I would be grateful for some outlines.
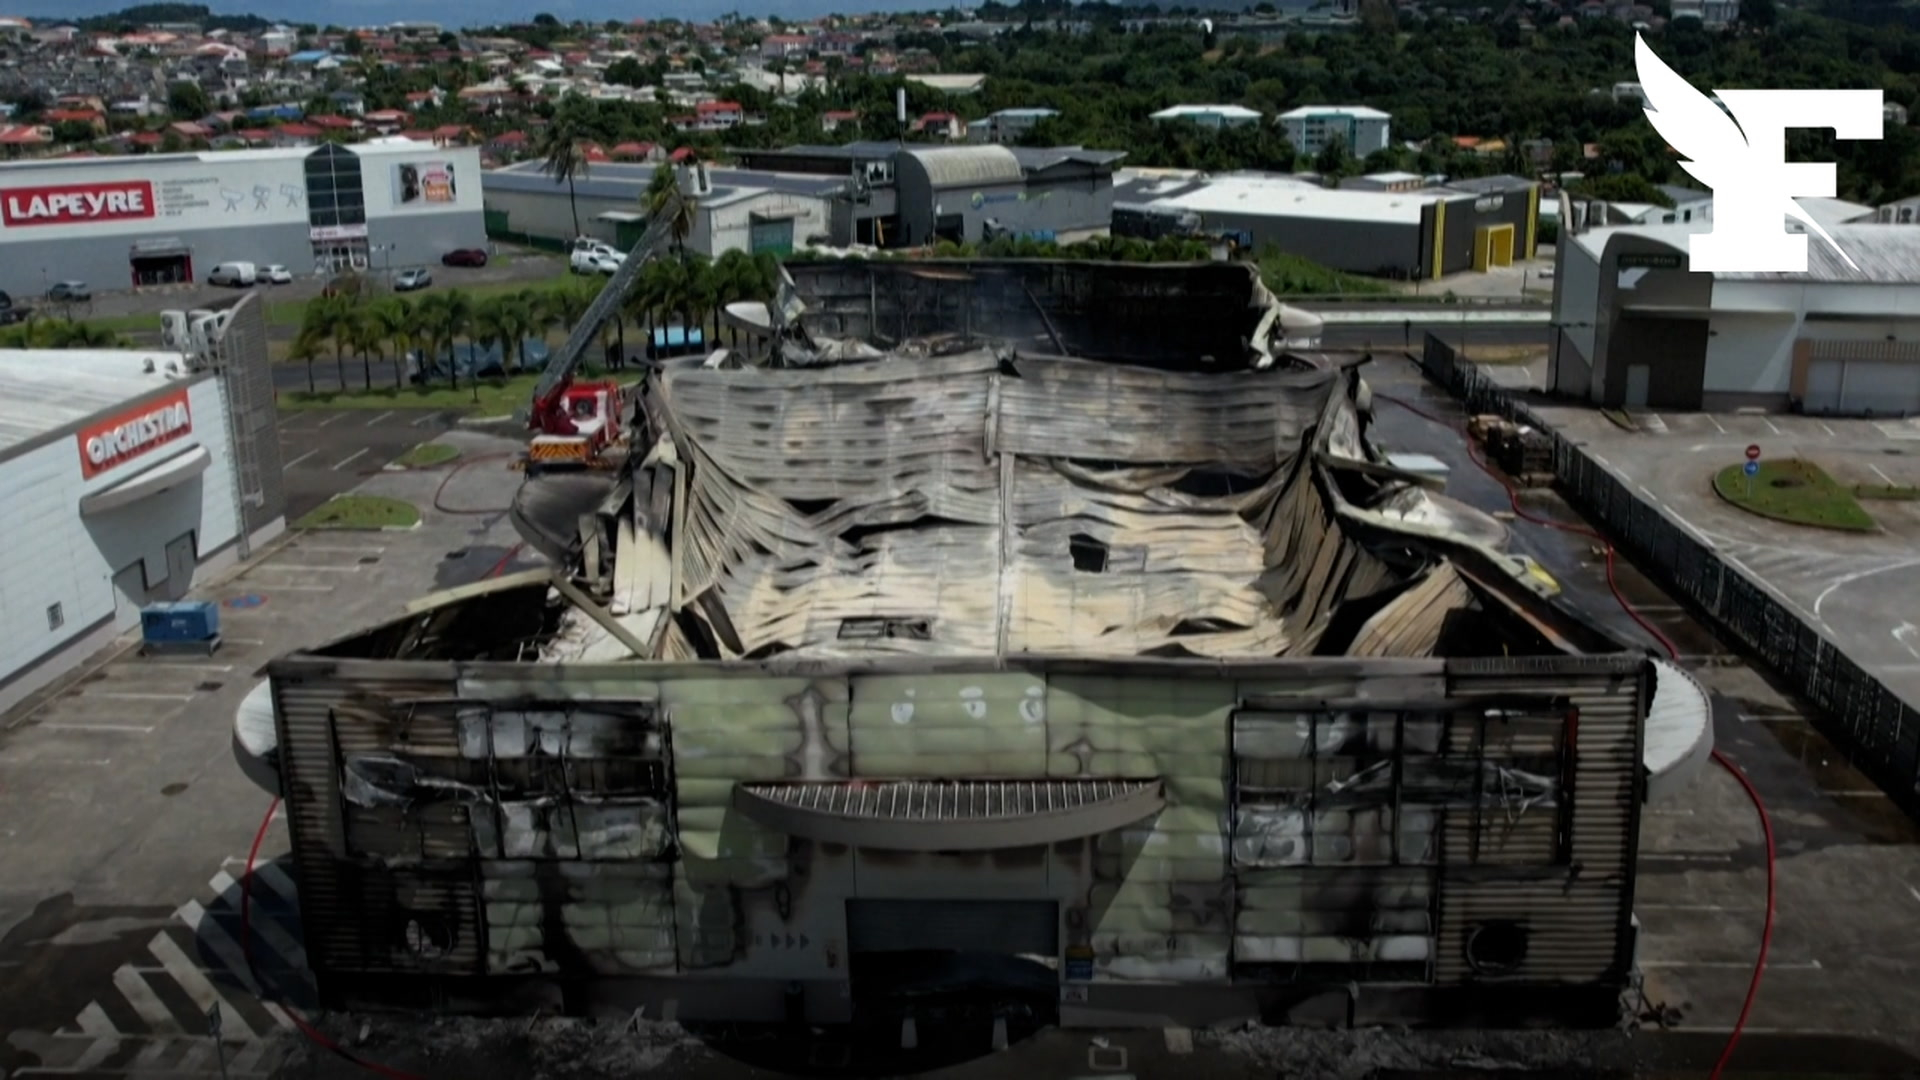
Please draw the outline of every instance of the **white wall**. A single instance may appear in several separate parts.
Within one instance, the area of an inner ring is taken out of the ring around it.
[[[1563,327],[1565,345],[1574,349],[1590,363],[1594,353],[1596,316],[1600,281],[1598,259],[1583,246],[1563,234],[1561,242],[1556,247],[1559,263],[1553,321]]]
[[[696,248],[715,258],[730,250],[750,250],[750,219],[753,213],[796,213],[792,224],[795,250],[805,247],[808,235],[830,232],[828,202],[823,199],[779,193],[766,193],[716,208],[709,214],[702,214],[702,227],[693,239]]]
[[[361,157],[363,187],[369,218],[478,211],[482,208],[482,173],[478,147],[418,148],[403,153],[385,152],[369,146],[353,146],[353,150]],[[404,204],[397,202],[397,167],[404,164],[413,165],[424,170],[438,164],[451,164],[455,179],[455,199],[451,202],[431,202],[423,199]]]
[[[0,166],[0,200],[26,208],[37,190],[137,186],[148,211],[142,215],[118,219],[8,224],[0,215],[0,246],[13,237],[23,241],[110,236],[163,236],[172,231],[294,223],[304,225],[307,219],[303,165],[300,156],[241,151],[198,155],[85,159],[73,165]]]
[[[1723,313],[1710,317],[1703,382],[1705,392],[1785,394],[1789,391],[1792,355],[1798,319],[1791,314]]]
[[[204,377],[189,388],[190,433],[164,447],[123,462],[88,481],[83,478],[78,440],[71,434],[0,464],[0,544],[0,682],[7,679],[42,656],[81,636],[97,621],[117,617],[120,630],[137,625],[137,612],[116,603],[113,574],[137,560],[145,561],[148,580],[157,584],[166,574],[165,544],[186,531],[195,531],[200,560],[237,539],[237,520],[227,436],[227,420],[214,379]],[[110,487],[197,444],[206,446],[214,462],[194,480],[123,507],[83,519],[79,506],[82,497]],[[58,630],[48,629],[47,608],[60,603],[64,622]]]
[[[1875,286],[1840,284],[1799,284],[1721,280],[1715,284],[1703,389],[1709,392],[1788,394],[1790,387],[1793,345],[1800,337],[1815,340],[1920,341],[1920,286]],[[1907,313],[1912,317],[1831,321],[1817,318],[1821,315],[1897,315]]]

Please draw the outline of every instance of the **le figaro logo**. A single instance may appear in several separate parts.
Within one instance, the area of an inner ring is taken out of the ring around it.
[[[1794,199],[1798,197],[1833,197],[1837,188],[1833,163],[1788,163],[1784,135],[1788,129],[1832,129],[1840,139],[1877,140],[1883,137],[1883,93],[1878,90],[1719,90],[1725,109],[1667,66],[1636,33],[1635,66],[1647,104],[1644,111],[1657,132],[1683,157],[1682,168],[1713,191],[1712,231],[1689,237],[1690,269],[1711,272],[1806,272],[1808,236],[1786,231],[1786,217],[1800,221],[1857,270],[1857,264]]]

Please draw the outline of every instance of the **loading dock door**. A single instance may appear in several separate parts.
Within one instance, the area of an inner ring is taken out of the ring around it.
[[[1852,356],[1836,351],[1828,355],[1816,355],[1809,360],[1803,410],[1813,415],[1847,415],[1902,416],[1920,413],[1920,362]]]
[[[1515,227],[1511,224],[1481,226],[1476,230],[1474,264],[1475,271],[1485,272],[1492,266],[1512,266],[1515,243]]]
[[[846,912],[849,947],[851,952],[943,951],[1050,956],[1058,956],[1058,906],[1053,901],[847,900]]]

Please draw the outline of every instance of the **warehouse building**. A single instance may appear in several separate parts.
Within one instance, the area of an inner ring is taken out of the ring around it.
[[[7,709],[138,623],[142,604],[181,598],[197,580],[241,558],[285,528],[280,459],[261,301],[248,295],[221,310],[199,313],[209,347],[190,351],[0,350],[0,505],[0,549],[12,557],[0,561],[0,710]]]
[[[447,250],[484,245],[477,150],[395,139],[365,144],[29,161],[0,165],[0,241],[8,255],[0,264],[0,288],[17,296],[42,293],[51,282],[78,278],[101,290],[202,281],[215,266],[227,262],[285,265],[297,273],[437,262]]]
[[[1126,222],[1142,236],[1157,235],[1150,223],[1157,220],[1194,223],[1198,231],[1213,233],[1246,232],[1257,247],[1269,245],[1336,270],[1400,279],[1429,280],[1471,270],[1482,270],[1533,257],[1537,243],[1539,196],[1538,183],[1517,177],[1494,177],[1409,188],[1396,173],[1366,188],[1326,188],[1316,178],[1253,172],[1217,174],[1160,170],[1137,173],[1121,171],[1115,198]]]
[[[488,235],[550,247],[566,245],[576,234],[599,238],[625,250],[637,242],[645,226],[644,196],[657,166],[650,164],[593,163],[585,175],[575,177],[571,200],[567,184],[554,182],[542,161],[527,161],[486,173],[484,197]],[[696,198],[695,223],[687,248],[715,258],[729,250],[786,254],[827,233],[832,199],[846,187],[843,180],[815,176],[703,166],[685,171],[684,188]]]
[[[785,252],[813,244],[840,247],[859,244],[893,248],[952,240],[978,243],[996,236],[1027,236],[1066,243],[1106,233],[1110,227],[1115,169],[1124,153],[1076,148],[1033,148],[992,145],[906,146],[890,142],[856,142],[841,146],[801,145],[778,150],[736,150],[742,168],[705,167],[704,179],[688,170],[681,182],[696,193],[698,221],[688,246],[712,257],[733,249]],[[576,213],[580,231],[626,248],[644,228],[643,196],[656,166],[595,163],[586,178],[576,178],[571,202],[566,185],[555,183],[541,162],[526,162],[486,173],[487,228],[493,237],[552,246],[568,242]]]
[[[1552,389],[1611,407],[1688,410],[1751,407],[1794,410],[1818,415],[1899,416],[1920,414],[1920,231],[1873,223],[1829,225],[1828,231],[1855,265],[1814,236],[1808,239],[1808,270],[1803,273],[1693,272],[1688,267],[1689,236],[1703,228],[1698,223],[1598,228],[1563,238],[1556,255]]]

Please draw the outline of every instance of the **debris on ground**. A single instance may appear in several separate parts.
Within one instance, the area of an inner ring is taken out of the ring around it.
[[[679,1052],[696,1050],[700,1043],[676,1023],[638,1019],[597,1020],[561,1017],[504,1020],[468,1017],[368,1016],[332,1014],[314,1019],[320,1032],[360,1057],[394,1069],[465,1080],[561,1080],[640,1075],[662,1068]],[[332,1076],[340,1059],[319,1044],[307,1040],[289,1056],[279,1076],[289,1079]]]
[[[1367,1080],[1374,1075],[1466,1069],[1477,1072],[1563,1070],[1576,1063],[1584,1071],[1631,1071],[1635,1057],[1629,1032],[1616,1029],[1584,1031],[1415,1031],[1391,1027],[1333,1030],[1252,1026],[1244,1028],[1195,1032],[1196,1042],[1243,1054],[1283,1077],[1312,1077],[1316,1080]]]

